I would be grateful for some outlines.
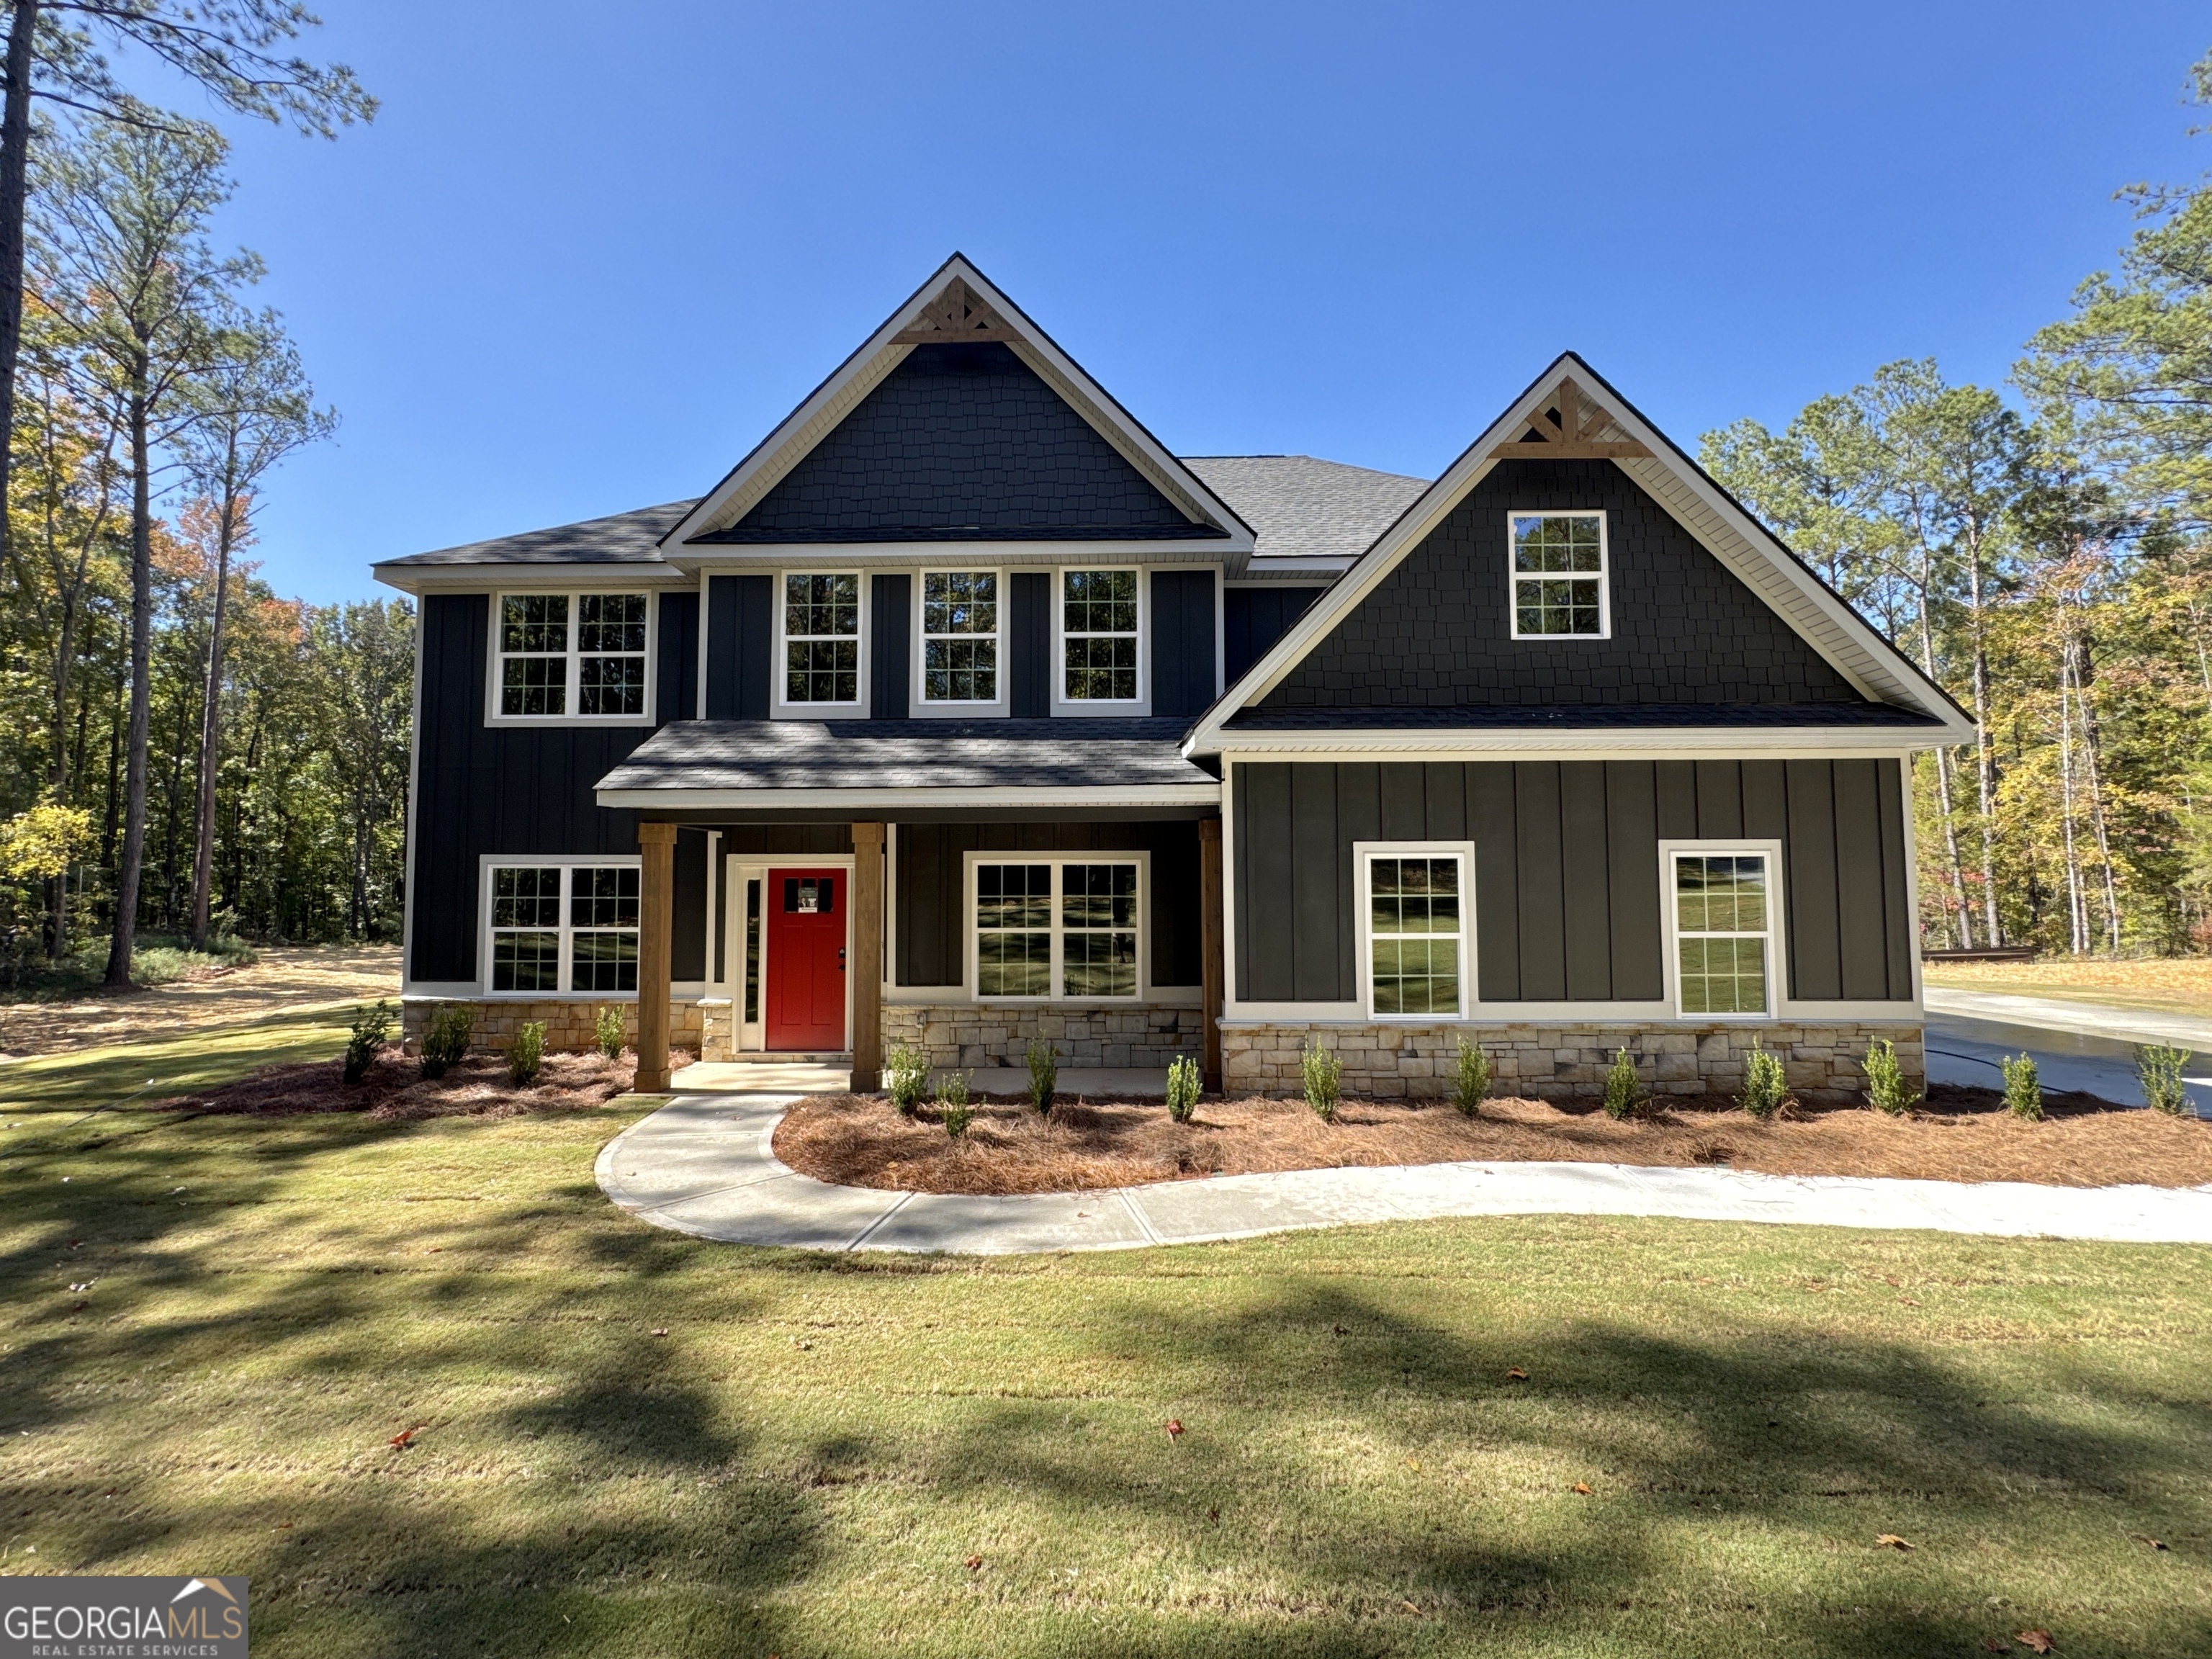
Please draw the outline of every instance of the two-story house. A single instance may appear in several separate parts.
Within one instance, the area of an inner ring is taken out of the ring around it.
[[[381,562],[376,574],[422,602],[404,971],[409,1035],[441,1000],[475,1003],[486,1040],[541,1018],[555,1046],[582,1046],[596,1005],[635,1001],[641,1090],[665,1086],[672,1040],[711,1058],[780,1051],[849,1057],[857,1087],[874,1087],[886,1045],[915,1042],[939,1066],[1016,1065],[1039,1034],[1071,1065],[1158,1066],[1188,1052],[1231,1091],[1295,1087],[1302,1043],[1334,1048],[1352,1091],[1437,1093],[1460,1036],[1491,1048],[1506,1085],[1547,1095],[1588,1089],[1621,1046],[1664,1088],[1729,1087],[1753,1040],[1786,1054],[1801,1091],[1852,1090],[1866,1042],[1886,1035],[1917,1070],[1921,1042],[1910,757],[1968,735],[1961,711],[1584,362],[1563,355],[1433,482],[1294,456],[1176,457],[966,259],[955,256],[699,499]]]

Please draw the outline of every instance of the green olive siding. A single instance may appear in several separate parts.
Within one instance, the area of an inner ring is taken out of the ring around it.
[[[1658,842],[1741,837],[1778,840],[1784,848],[1784,935],[1790,996],[1798,1000],[1900,1000],[1911,998],[1914,925],[1908,903],[1903,764],[1893,759],[1738,761],[1642,761],[1442,763],[1237,763],[1232,769],[1237,1000],[1346,1002],[1357,998],[1353,847],[1358,841],[1474,841],[1475,850],[1474,958],[1483,1002],[1655,1001],[1664,994]]]

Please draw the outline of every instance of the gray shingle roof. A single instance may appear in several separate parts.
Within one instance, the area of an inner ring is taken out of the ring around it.
[[[562,526],[383,561],[380,565],[408,567],[452,565],[659,562],[659,539],[696,503],[684,500]]]
[[[1255,531],[1258,556],[1316,556],[1349,558],[1363,552],[1428,486],[1428,481],[1298,455],[1182,457],[1183,463]]]
[[[983,720],[679,721],[662,728],[597,783],[599,790],[714,790],[1048,787],[1095,788],[1211,785],[1216,781],[1177,752],[1189,722],[1180,720]]]

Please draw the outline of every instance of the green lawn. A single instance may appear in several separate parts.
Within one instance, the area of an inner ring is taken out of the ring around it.
[[[1973,1655],[1987,1637],[2045,1627],[2064,1656],[2212,1653],[2212,1251],[1566,1218],[1385,1226],[1140,1253],[994,1261],[841,1259],[700,1243],[623,1218],[596,1194],[591,1159],[631,1112],[383,1127],[345,1119],[178,1121],[138,1111],[82,1115],[185,1058],[156,1046],[0,1070],[0,1571],[249,1573],[258,1656],[807,1656]],[[343,1032],[302,1018],[228,1038],[214,1065],[241,1069],[262,1046],[334,1054]]]

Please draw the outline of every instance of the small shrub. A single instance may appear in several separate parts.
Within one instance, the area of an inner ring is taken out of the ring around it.
[[[1342,1060],[1316,1040],[1300,1051],[1304,1096],[1308,1104],[1324,1122],[1334,1123],[1340,1098]]]
[[[1463,1115],[1474,1117],[1492,1084],[1493,1067],[1490,1059],[1483,1048],[1462,1038],[1457,1042],[1457,1066],[1453,1102]]]
[[[1039,1036],[1031,1039],[1027,1046],[1025,1056],[1030,1080],[1030,1097],[1032,1104],[1039,1113],[1049,1113],[1057,1085],[1057,1060],[1052,1044]]]
[[[517,1086],[525,1086],[534,1081],[542,1066],[544,1049],[544,1027],[542,1022],[525,1022],[518,1030],[507,1054],[507,1069],[510,1079]]]
[[[2193,1056],[2191,1051],[2170,1045],[2144,1045],[2136,1048],[2138,1079],[2147,1102],[2153,1109],[2170,1115],[2179,1115],[2186,1110],[2188,1103],[2181,1070]]]
[[[893,1104],[902,1115],[913,1116],[928,1093],[929,1065],[922,1050],[902,1042],[893,1048],[885,1060],[884,1073],[886,1090]]]
[[[441,1004],[434,1011],[421,1042],[420,1067],[422,1078],[433,1079],[441,1077],[450,1066],[465,1058],[472,1042],[474,1013],[472,1008],[462,1004]]]
[[[943,1123],[949,1138],[957,1139],[963,1136],[974,1118],[973,1108],[964,1105],[955,1106],[948,1103],[943,1107],[941,1115]]]
[[[2024,1052],[2016,1057],[2000,1056],[1998,1062],[2003,1079],[2003,1095],[2006,1106],[2016,1117],[2038,1121],[2044,1116],[2038,1070],[2033,1056]]]
[[[1171,1120],[1178,1123],[1190,1122],[1201,1091],[1201,1078],[1196,1061],[1188,1056],[1177,1056],[1168,1068],[1166,1088],[1166,1105]]]
[[[957,1139],[964,1134],[973,1119],[974,1114],[969,1103],[969,1079],[965,1072],[955,1072],[947,1078],[939,1092],[942,1105],[941,1116],[949,1138]]]
[[[343,1063],[343,1081],[349,1085],[360,1083],[388,1037],[392,1013],[387,1002],[380,999],[373,1009],[357,1007],[350,1024],[350,1033]]]
[[[1604,1081],[1603,1109],[1608,1117],[1616,1120],[1625,1119],[1635,1113],[1644,1102],[1644,1091],[1634,1060],[1624,1046],[1619,1049]]]
[[[1766,1050],[1754,1039],[1753,1046],[1745,1057],[1744,1091],[1739,1100],[1744,1109],[1756,1119],[1764,1121],[1771,1119],[1780,1107],[1787,1092],[1785,1065],[1778,1055]]]
[[[619,1005],[602,1005],[595,1014],[595,1044],[599,1053],[609,1060],[618,1060],[625,1045],[625,1022],[623,1009]]]
[[[1892,1041],[1884,1037],[1871,1042],[1862,1062],[1868,1102],[1881,1112],[1892,1116],[1901,1116],[1920,1100],[1919,1093],[1910,1089]]]

